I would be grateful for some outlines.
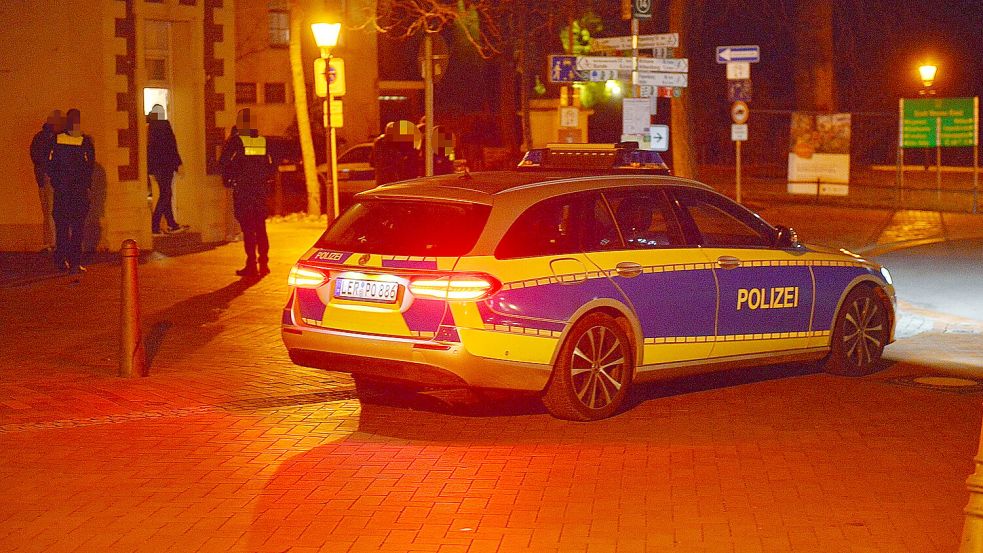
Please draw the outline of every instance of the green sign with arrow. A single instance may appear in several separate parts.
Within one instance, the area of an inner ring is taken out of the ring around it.
[[[925,99],[901,99],[900,114],[902,119],[901,132],[901,144],[902,148],[949,147],[971,147],[977,145],[979,132],[978,121],[978,98],[927,98]]]

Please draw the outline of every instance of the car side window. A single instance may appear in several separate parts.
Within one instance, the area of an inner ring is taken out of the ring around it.
[[[587,198],[587,212],[583,220],[583,230],[581,243],[584,252],[616,250],[624,248],[622,240],[607,204],[598,193]]]
[[[673,193],[678,205],[692,221],[703,245],[714,246],[768,247],[773,244],[773,230],[764,222],[737,204],[725,198],[702,190],[678,188]]]
[[[608,192],[604,194],[615,216],[615,219],[628,248],[635,249],[645,249],[683,245],[682,236],[667,209],[660,192],[655,190],[621,190]]]
[[[580,247],[579,232],[580,228],[578,214],[582,202],[577,195],[567,195],[546,200],[533,205],[518,217],[500,241],[495,253],[497,258],[504,259],[573,253],[581,251]]]
[[[372,148],[369,146],[357,146],[345,152],[339,159],[337,163],[371,163]]]

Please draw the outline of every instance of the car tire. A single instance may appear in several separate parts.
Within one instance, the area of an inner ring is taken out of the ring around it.
[[[627,395],[634,374],[634,350],[628,335],[615,319],[603,313],[592,313],[578,321],[570,331],[560,351],[550,380],[544,392],[543,402],[550,413],[559,418],[576,421],[591,421],[609,417],[619,409]]]
[[[862,376],[873,372],[880,359],[889,336],[889,317],[884,305],[873,289],[867,286],[859,286],[851,291],[844,300],[835,320],[831,335],[831,349],[823,364],[823,368],[827,373],[848,376]]]

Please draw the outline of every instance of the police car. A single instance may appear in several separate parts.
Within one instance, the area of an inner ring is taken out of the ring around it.
[[[557,417],[586,422],[615,414],[633,383],[682,372],[781,362],[817,360],[832,374],[860,375],[871,371],[893,338],[895,293],[888,270],[849,252],[803,245],[790,228],[771,226],[754,213],[699,182],[670,176],[655,152],[643,152],[624,145],[553,147],[529,152],[517,170],[414,179],[362,192],[293,268],[289,276],[291,294],[282,314],[282,338],[294,363],[352,373],[358,382],[381,380],[431,387],[523,390],[540,393],[546,408]]]

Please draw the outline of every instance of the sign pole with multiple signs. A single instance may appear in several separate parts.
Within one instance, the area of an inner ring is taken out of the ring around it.
[[[760,62],[760,50],[758,45],[745,45],[741,46],[717,46],[716,51],[716,61],[720,64],[726,64],[728,84],[728,99],[733,102],[730,110],[732,119],[731,132],[731,139],[735,144],[735,201],[741,204],[742,198],[741,182],[742,178],[741,167],[742,163],[741,144],[748,139],[748,130],[747,121],[749,117],[749,108],[746,102],[750,100],[750,64]]]

